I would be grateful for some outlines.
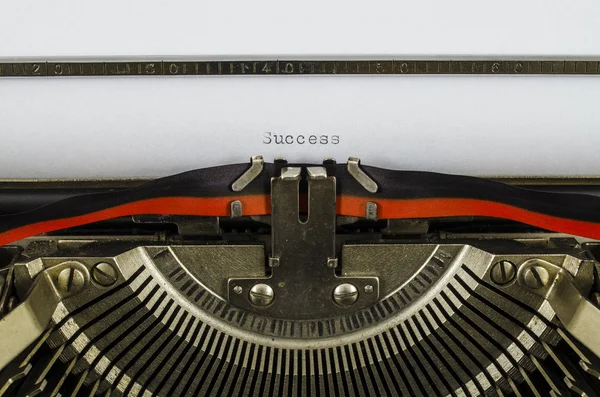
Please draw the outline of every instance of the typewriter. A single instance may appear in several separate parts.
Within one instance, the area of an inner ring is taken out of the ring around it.
[[[309,164],[253,157],[250,162],[199,169],[153,180],[73,181],[5,181],[0,188],[0,314],[0,396],[157,395],[232,395],[315,396],[378,395],[445,396],[513,395],[598,396],[600,371],[600,211],[599,182],[594,179],[492,179],[425,172],[392,170],[364,165],[355,157]]]
[[[0,17],[0,397],[54,396],[249,396],[253,397],[422,396],[600,396],[600,191],[598,94],[600,90],[599,7],[590,1],[410,2],[383,0],[376,3],[306,0],[300,2],[163,0],[81,2],[78,0],[2,2]]]

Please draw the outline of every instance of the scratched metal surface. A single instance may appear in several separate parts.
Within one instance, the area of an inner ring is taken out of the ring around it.
[[[539,75],[600,75],[600,59],[561,59],[545,58],[543,59],[531,59],[445,60],[409,60],[399,59],[377,60],[346,60],[342,59],[330,60],[174,60],[163,59],[127,61],[123,60],[99,61],[73,61],[63,60],[16,62],[0,62],[0,77],[48,77],[71,76],[137,76],[215,75],[220,76],[243,75],[383,75],[442,75],[446,74]]]

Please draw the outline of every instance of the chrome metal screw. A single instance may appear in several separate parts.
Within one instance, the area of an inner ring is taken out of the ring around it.
[[[549,274],[547,270],[543,267],[534,265],[526,269],[523,275],[523,281],[526,286],[532,289],[538,289],[543,287],[547,285],[549,281]]]
[[[102,262],[95,265],[92,270],[92,277],[94,281],[98,284],[102,286],[110,286],[117,282],[118,274],[116,268],[111,264],[106,262]]]
[[[374,287],[371,285],[365,285],[364,288],[364,292],[368,294],[372,293],[374,291]]]
[[[504,285],[509,283],[515,278],[516,274],[516,269],[515,265],[511,262],[507,260],[501,260],[493,265],[490,271],[490,277],[492,281],[496,284],[500,285]]]
[[[239,295],[243,292],[243,288],[241,286],[237,285],[233,288],[234,293],[238,294]]]
[[[58,278],[58,282],[57,284],[59,289],[65,292],[69,292],[73,293],[79,291],[84,286],[85,282],[85,278],[82,272],[78,269],[71,267],[69,267],[64,269],[59,273]]]
[[[272,303],[274,299],[274,291],[269,285],[265,284],[255,284],[251,289],[249,293],[249,298],[252,304],[259,306],[266,306]]]
[[[358,297],[358,289],[354,285],[347,283],[338,285],[333,292],[333,298],[336,304],[343,306],[349,306],[353,304],[357,301]]]

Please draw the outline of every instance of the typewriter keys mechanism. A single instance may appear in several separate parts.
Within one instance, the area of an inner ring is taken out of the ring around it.
[[[203,395],[300,396],[445,396],[518,395],[595,396],[600,388],[600,338],[599,279],[600,199],[592,194],[557,192],[482,179],[420,172],[393,171],[364,166],[354,157],[341,165],[330,159],[321,164],[266,163],[259,155],[249,163],[198,170],[130,186],[102,188],[84,195],[76,194],[0,218],[0,396],[58,395],[65,396]]]

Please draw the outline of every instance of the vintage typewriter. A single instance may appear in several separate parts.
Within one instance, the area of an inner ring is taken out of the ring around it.
[[[0,278],[2,287],[0,302],[0,395],[274,395],[278,396],[397,395],[586,395],[598,395],[600,370],[600,284],[599,275],[600,203],[597,180],[496,180],[425,172],[388,170],[364,165],[355,157],[339,163],[329,158],[318,164],[294,164],[281,159],[268,163],[256,155],[251,162],[200,169],[150,181],[3,182],[0,191]]]
[[[0,13],[0,397],[49,396],[295,396],[322,397],[353,396],[600,396],[600,190],[598,94],[600,90],[599,6],[589,1],[554,2],[509,0],[499,2],[395,1],[362,2],[305,0],[301,2],[164,0],[126,1],[4,1]]]

